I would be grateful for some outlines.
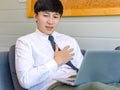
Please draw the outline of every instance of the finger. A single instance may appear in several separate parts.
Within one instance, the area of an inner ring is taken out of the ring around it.
[[[70,60],[73,60],[73,58],[72,56]]]
[[[68,45],[64,47],[64,50],[67,50],[71,47]]]
[[[73,50],[75,49],[72,48],[68,49],[68,52],[73,52]]]
[[[74,54],[75,53],[71,54],[70,59],[71,60],[73,60],[73,56]]]
[[[58,46],[56,43],[55,48],[55,52],[59,51]]]
[[[74,56],[75,54],[76,53],[71,53],[71,56]]]

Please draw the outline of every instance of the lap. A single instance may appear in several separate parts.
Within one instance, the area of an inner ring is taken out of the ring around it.
[[[67,85],[66,85],[59,82],[56,83],[49,88],[48,90],[120,90],[120,83],[115,83],[111,84],[107,85],[109,84],[104,84],[99,82],[95,82],[82,85],[78,86],[73,86],[75,87]]]

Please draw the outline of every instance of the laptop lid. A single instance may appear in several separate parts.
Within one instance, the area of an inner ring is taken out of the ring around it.
[[[102,51],[94,51],[88,50],[90,51],[87,51],[85,55],[81,66],[75,81],[75,85],[79,85],[90,82],[97,82],[95,81],[106,83],[119,82],[120,78],[120,51],[116,50],[112,50],[108,51],[109,50],[104,51],[106,50]]]

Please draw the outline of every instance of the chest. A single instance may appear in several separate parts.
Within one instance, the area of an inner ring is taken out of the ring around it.
[[[49,61],[54,59],[54,51],[51,44],[49,40],[39,39],[35,40],[32,40],[31,44],[32,50],[32,58],[33,56],[35,66],[41,65],[47,63],[45,62],[49,62]],[[58,40],[56,41],[55,41],[57,45],[58,45],[61,50],[67,45],[71,45],[71,43],[70,42],[66,42],[66,40]]]

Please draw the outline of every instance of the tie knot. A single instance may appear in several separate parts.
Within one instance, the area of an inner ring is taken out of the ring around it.
[[[51,35],[50,34],[48,38],[50,41],[54,41],[54,37]]]

